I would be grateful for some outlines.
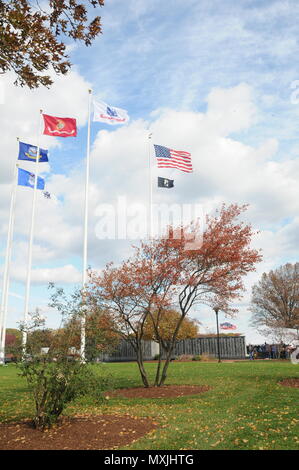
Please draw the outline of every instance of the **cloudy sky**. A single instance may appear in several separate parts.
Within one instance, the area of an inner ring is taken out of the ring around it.
[[[99,238],[103,211],[110,209],[116,213],[120,199],[127,203],[129,221],[134,232],[133,214],[139,204],[148,204],[148,156],[150,151],[153,167],[153,203],[199,204],[205,212],[213,211],[223,203],[248,203],[249,207],[243,219],[251,223],[259,233],[253,241],[254,247],[263,249],[263,261],[246,280],[247,290],[239,306],[239,314],[233,321],[249,343],[263,341],[264,337],[250,327],[251,314],[248,310],[251,286],[265,272],[286,262],[298,262],[299,208],[299,135],[298,131],[299,111],[298,32],[299,5],[296,0],[283,1],[243,0],[239,2],[214,0],[168,0],[163,2],[155,0],[106,0],[106,6],[101,9],[103,33],[90,48],[71,44],[69,48],[73,69],[67,76],[58,78],[50,89],[30,90],[13,86],[15,76],[8,74],[0,77],[3,102],[0,107],[1,143],[0,172],[0,260],[3,268],[13,170],[18,151],[17,137],[24,142],[37,144],[39,109],[50,115],[76,118],[79,128],[78,137],[65,139],[41,136],[40,145],[50,151],[50,163],[40,165],[51,199],[38,195],[34,244],[30,309],[39,307],[47,317],[49,327],[58,326],[58,315],[47,307],[49,295],[47,288],[49,280],[70,290],[82,282],[83,225],[88,89],[92,88],[94,96],[113,106],[126,109],[131,117],[126,126],[111,126],[93,122],[91,128],[90,207],[88,264],[97,269],[112,260],[117,263],[130,254],[130,241]],[[30,188],[18,187],[9,305],[7,327],[16,327],[23,316],[32,192]],[[177,170],[157,172],[152,150],[147,137],[150,132],[154,143],[191,152],[194,170],[193,174],[185,174]],[[198,306],[191,314],[203,323],[202,331],[215,332],[213,312]],[[157,174],[175,179],[175,188],[170,190],[156,189]],[[23,168],[30,169],[24,162]]]

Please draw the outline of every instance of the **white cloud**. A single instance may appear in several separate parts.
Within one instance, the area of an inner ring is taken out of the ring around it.
[[[233,132],[237,132],[249,128],[254,123],[254,119],[256,116],[256,110],[253,102],[252,89],[246,84],[241,84],[236,87],[225,89],[218,88],[211,91],[207,97],[208,108],[206,116],[207,118],[207,125],[211,127],[217,134],[226,136]]]
[[[195,173],[187,175],[177,171],[157,170],[155,166],[155,158],[152,150],[153,191],[154,203],[200,203],[208,213],[224,202],[250,203],[250,207],[245,219],[253,223],[262,232],[254,239],[254,246],[264,248],[264,261],[256,273],[249,276],[247,281],[248,293],[243,302],[249,302],[250,287],[261,274],[295,253],[298,228],[298,161],[288,159],[277,161],[278,141],[273,137],[267,138],[256,147],[244,143],[237,137],[239,132],[248,130],[255,124],[258,108],[252,89],[244,83],[228,89],[213,89],[207,97],[207,112],[176,111],[169,109],[159,109],[152,113],[152,121],[133,120],[126,126],[98,131],[92,146],[91,159],[89,206],[89,264],[98,268],[113,259],[118,262],[129,254],[129,241],[99,240],[94,232],[98,221],[97,209],[100,204],[112,204],[115,208],[118,196],[126,196],[128,205],[136,202],[148,205],[148,133],[152,132],[151,144],[155,143],[191,152]],[[72,260],[82,258],[85,169],[83,159],[71,167],[70,171],[58,174],[52,171],[49,175],[47,189],[57,196],[55,200],[46,200],[39,195],[35,236],[33,280],[33,284],[45,284],[50,281],[58,283],[81,283],[81,275]],[[23,283],[26,275],[24,263],[29,226],[32,193],[19,187],[16,221],[16,232],[18,236],[14,246],[13,279]],[[175,178],[175,190],[165,191],[156,188],[157,175]],[[3,199],[2,224],[6,224],[9,185],[5,184],[2,188]],[[250,315],[242,304],[240,317],[241,326]],[[79,98],[78,104],[85,99],[81,86],[81,79],[77,77]],[[79,105],[72,102],[73,108],[70,113]],[[84,112],[81,118],[84,123]],[[51,268],[46,267],[51,262]]]
[[[184,112],[163,109],[155,113],[152,124],[142,120],[132,121],[128,126],[99,131],[93,143],[91,155],[91,179],[89,200],[90,226],[89,230],[91,262],[109,257],[105,249],[104,258],[100,248],[101,242],[95,237],[95,227],[97,222],[96,209],[99,204],[111,203],[115,205],[119,196],[125,195],[129,204],[136,201],[148,205],[148,137],[149,130],[153,133],[151,143],[156,143],[191,152],[195,174],[187,175],[174,170],[171,175],[175,178],[175,191],[164,193],[156,188],[156,175],[168,176],[169,171],[156,169],[152,150],[154,203],[171,201],[185,203],[197,202],[202,204],[206,210],[212,210],[223,201],[249,203],[250,207],[247,217],[258,227],[268,231],[278,227],[285,218],[295,216],[298,210],[298,195],[297,178],[299,167],[296,160],[274,161],[278,145],[276,139],[267,139],[256,148],[244,144],[236,138],[232,138],[231,134],[250,127],[255,121],[255,105],[250,87],[243,84],[230,89],[213,90],[207,98],[208,107],[206,113]],[[84,164],[80,164],[68,174],[51,174],[47,188],[60,199],[55,201],[41,199],[38,206],[35,238],[37,246],[35,254],[37,260],[66,256],[81,256],[84,201]],[[28,234],[32,195],[25,189],[20,188],[23,203],[18,205],[15,229],[24,236]],[[111,247],[118,242],[110,242]]]
[[[205,3],[194,0],[164,2],[141,0],[114,0],[101,10],[104,34],[99,36],[92,48],[67,46],[72,60],[84,73],[86,80],[76,68],[66,77],[55,78],[55,83],[51,89],[30,90],[13,86],[14,77],[10,74],[1,77],[5,92],[5,103],[0,105],[1,147],[0,168],[0,225],[1,251],[3,255],[6,236],[12,172],[17,149],[17,135],[21,140],[36,143],[39,108],[50,114],[76,117],[80,126],[86,124],[88,80],[93,82],[93,88],[105,101],[130,110],[131,122],[128,126],[99,131],[94,141],[91,157],[90,211],[89,224],[89,262],[98,267],[110,259],[120,260],[129,253],[129,243],[125,241],[98,240],[94,234],[99,217],[95,214],[100,203],[115,204],[118,196],[126,196],[128,203],[139,202],[146,205],[148,200],[148,156],[147,137],[149,126],[153,136],[152,142],[192,152],[195,172],[191,175],[163,170],[158,175],[175,177],[175,189],[169,191],[157,190],[155,180],[159,173],[153,169],[154,202],[200,202],[208,212],[224,202],[250,203],[250,207],[244,217],[262,231],[255,237],[254,246],[264,248],[264,261],[246,281],[248,289],[261,273],[289,260],[296,260],[298,233],[298,121],[299,107],[291,104],[291,83],[298,79],[297,60],[297,35],[299,6],[297,0],[260,2],[254,5],[243,2],[213,0]],[[46,200],[38,198],[33,259],[34,269],[43,270],[51,266],[51,272],[36,272],[33,282],[52,277],[63,280],[63,268],[71,280],[79,278],[75,267],[81,263],[83,229],[85,157],[85,128],[78,139],[54,139],[43,136],[41,142],[51,152],[50,165],[44,165],[47,188],[57,199]],[[19,188],[18,193],[13,260],[17,279],[23,279],[20,269],[27,258],[28,239],[32,194],[30,190]],[[247,293],[242,304],[242,318],[246,316]],[[98,125],[93,124],[92,133],[93,138]]]
[[[82,282],[82,274],[74,265],[68,264],[63,266],[54,268],[36,268],[32,269],[31,276],[32,283],[37,284],[41,284],[46,285],[50,282],[54,282],[56,284],[76,284]],[[15,281],[24,283],[26,282],[27,272],[26,267],[23,263],[23,266],[17,265],[12,266],[12,276]]]

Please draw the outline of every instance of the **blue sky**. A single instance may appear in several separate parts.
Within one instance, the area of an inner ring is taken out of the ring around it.
[[[0,181],[1,203],[0,212],[1,260],[3,264],[13,163],[17,152],[16,136],[27,142],[35,144],[38,112],[41,107],[47,114],[76,117],[79,125],[79,138],[59,139],[41,137],[42,146],[50,150],[50,165],[44,167],[48,190],[57,196],[55,200],[47,201],[41,198],[38,202],[30,309],[40,306],[47,316],[50,326],[56,326],[57,315],[47,309],[48,296],[47,281],[52,280],[69,289],[80,284],[81,271],[84,176],[86,146],[87,90],[91,86],[95,96],[112,105],[126,109],[130,116],[130,123],[122,128],[93,123],[92,132],[89,246],[89,265],[100,269],[109,260],[118,262],[130,252],[126,241],[98,240],[95,235],[97,206],[102,203],[115,204],[118,196],[126,196],[129,202],[146,201],[147,161],[147,132],[151,129],[155,143],[191,151],[195,170],[191,176],[174,171],[168,176],[175,178],[175,190],[166,194],[154,190],[154,202],[199,202],[207,211],[213,210],[223,202],[250,203],[246,218],[260,232],[253,245],[263,249],[264,261],[246,281],[247,290],[238,316],[234,321],[250,341],[265,339],[249,327],[251,314],[247,311],[251,285],[258,280],[261,273],[288,261],[297,262],[297,243],[299,231],[298,206],[299,146],[298,133],[299,105],[296,101],[299,76],[297,65],[299,4],[295,1],[205,1],[107,0],[102,10],[103,34],[88,48],[69,43],[73,71],[67,77],[55,79],[53,88],[34,91],[14,88],[12,75],[0,76],[5,90],[5,101],[0,107],[0,120],[3,131]],[[8,325],[12,327],[22,318],[30,208],[32,194],[28,188],[19,188],[18,193]],[[192,312],[210,330],[214,328],[214,317],[205,307]]]

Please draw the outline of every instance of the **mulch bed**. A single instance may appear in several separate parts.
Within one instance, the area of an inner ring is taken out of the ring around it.
[[[30,421],[19,423],[0,424],[0,450],[94,450],[115,449],[129,444],[156,428],[157,424],[152,419],[146,418],[135,417],[127,415],[103,415],[99,416],[80,417],[70,418],[64,418],[61,423],[50,429],[44,432],[34,429]]]
[[[207,386],[185,385],[167,385],[160,387],[152,387],[146,388],[142,387],[134,388],[120,389],[110,392],[108,395],[112,397],[139,398],[176,398],[181,397],[186,395],[190,395],[199,394],[207,391],[211,388]]]
[[[291,387],[299,388],[299,378],[292,378],[288,379],[285,379],[279,382],[279,384],[284,386]]]
[[[17,423],[0,424],[0,450],[96,450],[115,449],[128,445],[157,428],[158,423],[149,418],[134,417],[126,414],[122,415],[80,416],[69,418],[65,417],[56,425],[49,430],[41,431],[34,429],[30,420]],[[106,394],[106,396],[128,398],[177,398],[182,396],[199,394],[207,391],[211,388],[207,386],[185,385],[167,385],[162,387],[151,387],[147,388],[141,387],[115,390]]]

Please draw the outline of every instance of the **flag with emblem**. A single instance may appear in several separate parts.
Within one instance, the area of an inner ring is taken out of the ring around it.
[[[93,106],[94,110],[93,121],[104,122],[111,125],[124,124],[129,121],[129,117],[126,110],[109,105],[101,101],[93,101]]]
[[[174,187],[174,180],[169,179],[161,177],[158,177],[158,187],[165,188],[170,188]]]
[[[35,174],[32,173],[20,168],[18,168],[18,185],[23,186],[34,188],[35,184]],[[43,178],[39,177],[38,176],[37,183],[37,189],[42,190],[44,190],[45,186],[45,182]]]
[[[51,116],[43,114],[44,124],[44,130],[43,134],[51,136],[60,137],[76,137],[77,134],[76,119],[72,118],[63,118]]]
[[[157,159],[157,164],[158,168],[173,168],[178,169],[184,172],[190,173],[194,170],[192,169],[191,154],[185,151],[180,151],[172,149],[159,145],[154,145],[155,152]]]
[[[38,150],[37,146],[21,142],[19,142],[19,151],[18,160],[22,160],[34,162],[37,158],[37,150]],[[48,162],[48,150],[43,149],[39,147],[39,162]]]

